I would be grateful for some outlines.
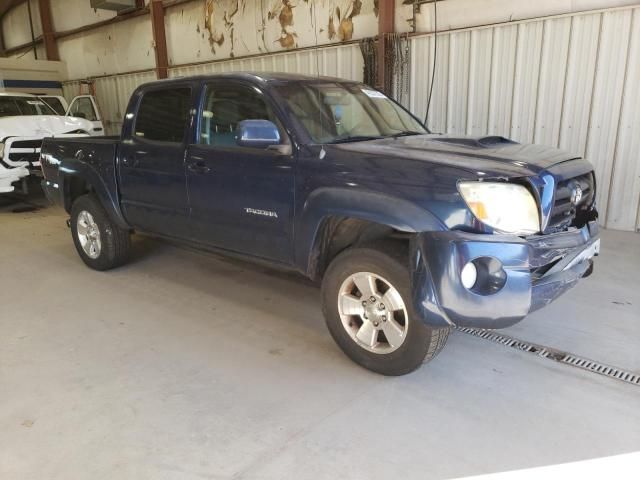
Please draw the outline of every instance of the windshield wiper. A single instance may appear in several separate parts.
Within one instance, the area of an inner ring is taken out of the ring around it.
[[[330,142],[331,144],[344,143],[363,141],[374,140],[384,138],[380,136],[348,136],[346,137],[338,138]]]
[[[424,132],[411,131],[407,130],[408,131],[403,131],[390,135],[390,137],[395,138],[403,136],[420,135],[427,134]]]

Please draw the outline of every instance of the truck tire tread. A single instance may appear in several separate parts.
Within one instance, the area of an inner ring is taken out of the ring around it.
[[[396,248],[389,250],[391,244],[385,241],[377,241],[370,244],[348,248],[334,258],[324,276],[322,286],[323,310],[328,329],[336,342],[348,357],[365,368],[384,375],[394,376],[407,374],[436,357],[446,343],[450,329],[430,327],[418,318],[411,304],[408,264],[402,251]],[[411,321],[408,333],[403,345],[393,352],[386,354],[371,353],[355,343],[347,333],[342,325],[337,306],[337,297],[341,284],[347,276],[358,271],[371,271],[377,269],[371,273],[379,274],[390,281],[399,291],[403,298]]]
[[[92,194],[86,194],[77,198],[74,202],[71,209],[71,227],[73,240],[79,255],[86,265],[93,269],[100,271],[104,271],[118,267],[126,263],[128,259],[131,248],[131,243],[130,232],[117,226],[109,216],[97,198]],[[78,237],[76,231],[76,223],[78,215],[83,210],[88,211],[94,218],[100,230],[102,243],[102,250],[98,258],[93,259],[86,255],[79,243]]]

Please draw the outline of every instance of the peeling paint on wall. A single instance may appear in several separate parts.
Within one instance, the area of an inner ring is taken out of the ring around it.
[[[257,50],[262,53],[299,47],[299,32],[296,27],[303,28],[306,41],[303,46],[307,46],[312,38],[315,43],[315,35],[326,33],[326,39],[330,41],[348,41],[354,39],[354,18],[360,15],[365,7],[371,13],[376,7],[375,0],[204,0],[204,29],[207,33],[210,51],[215,57],[228,41],[229,56],[234,58],[236,44],[239,40],[245,48],[240,51],[241,56],[251,52],[245,40],[250,40],[246,26],[252,14],[255,19]],[[308,7],[308,16],[298,9],[304,4]],[[320,19],[325,15],[325,20],[319,20],[317,26],[314,17],[316,13]],[[199,22],[196,26],[196,33],[201,34]],[[300,15],[300,22],[295,22]],[[251,8],[247,9],[247,1]],[[239,29],[236,24],[242,24]]]
[[[166,12],[167,43],[168,53],[175,64],[239,57],[258,54],[273,53],[317,45],[321,46],[373,36],[377,33],[377,19],[374,13],[374,0],[200,0],[182,4],[178,7],[169,7]]]

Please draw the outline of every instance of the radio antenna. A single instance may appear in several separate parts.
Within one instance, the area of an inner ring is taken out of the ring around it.
[[[321,104],[321,96],[319,88],[320,73],[319,56],[318,31],[317,28],[317,16],[316,3],[315,0],[312,4],[312,20],[314,32],[315,40],[315,49],[316,71],[316,75],[318,80],[318,84],[316,85],[317,99],[317,105],[319,117],[320,133],[322,136],[323,128],[323,124]],[[323,143],[321,149],[319,153],[319,158],[323,159],[326,154]]]
[[[437,61],[437,36],[438,32],[437,23],[437,1],[439,0],[434,0],[433,5],[434,3],[434,47],[433,62],[431,82],[430,87],[424,120],[424,125],[427,126],[427,122],[431,104],[435,78],[436,69]]]

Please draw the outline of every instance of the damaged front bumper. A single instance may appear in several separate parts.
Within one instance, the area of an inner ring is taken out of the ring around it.
[[[0,165],[0,193],[9,193],[15,191],[15,184],[24,178],[29,177],[29,172],[26,168],[22,167],[14,168],[6,168],[2,165]]]
[[[523,238],[515,236],[476,234],[457,231],[429,232],[417,234],[412,243],[412,291],[414,308],[426,323],[436,327],[459,326],[478,328],[503,328],[514,324],[521,320],[529,313],[547,305],[576,284],[579,279],[590,274],[593,267],[592,258],[598,254],[600,243],[597,222],[591,222],[582,228],[560,233]],[[461,280],[462,268],[470,261],[477,267],[477,280],[473,287],[466,289]]]

